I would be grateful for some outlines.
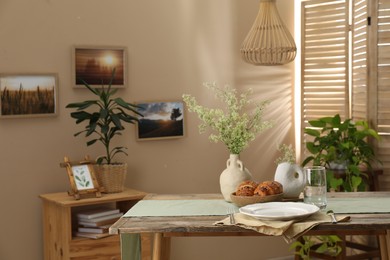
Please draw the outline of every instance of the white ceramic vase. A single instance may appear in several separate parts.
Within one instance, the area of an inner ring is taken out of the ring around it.
[[[227,162],[227,168],[221,173],[220,178],[220,186],[221,192],[223,196],[226,201],[231,202],[231,196],[230,198],[231,193],[235,192],[239,184],[244,181],[248,180],[252,180],[252,176],[250,172],[244,166],[242,162],[239,158],[239,155],[235,154],[231,154]]]
[[[296,164],[292,164],[287,162],[285,162],[278,164],[275,174],[274,179],[283,185],[284,198],[297,198],[303,190],[305,185],[305,177],[302,168]]]

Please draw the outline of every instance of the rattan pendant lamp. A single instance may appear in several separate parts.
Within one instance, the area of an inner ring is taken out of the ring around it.
[[[297,49],[293,38],[281,19],[276,7],[276,0],[260,0],[259,12],[253,25],[242,45],[240,50],[243,60],[251,64],[267,66],[280,65],[287,64],[295,59]]]

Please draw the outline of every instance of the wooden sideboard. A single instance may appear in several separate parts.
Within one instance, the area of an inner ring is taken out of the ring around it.
[[[83,197],[79,200],[75,200],[73,196],[69,196],[66,192],[45,194],[38,196],[42,199],[43,205],[43,228],[44,250],[44,259],[47,260],[80,260],[84,259],[105,260],[121,260],[119,236],[115,235],[99,239],[82,238],[74,236],[74,232],[77,226],[75,215],[78,211],[95,206],[108,206],[119,209],[124,213],[144,197],[147,193],[131,189],[126,189],[122,192],[118,193],[102,194],[102,197],[98,198],[91,196]]]

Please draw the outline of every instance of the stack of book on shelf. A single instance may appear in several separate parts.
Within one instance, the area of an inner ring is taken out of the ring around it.
[[[96,239],[105,237],[109,235],[108,231],[110,226],[120,218],[123,214],[118,209],[100,208],[96,208],[98,209],[93,209],[80,212],[76,214],[78,223],[77,227],[77,231],[75,232],[75,236],[82,237],[92,238]]]

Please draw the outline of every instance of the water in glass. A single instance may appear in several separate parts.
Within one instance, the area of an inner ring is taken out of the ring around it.
[[[325,209],[327,204],[326,193],[327,188],[326,183],[326,172],[325,167],[319,166],[312,166],[310,167],[305,167],[304,169],[306,181],[306,185],[304,189],[304,202],[309,204],[313,204],[317,206],[321,209]]]
[[[313,204],[317,206],[321,209],[327,208],[326,207],[327,203],[326,196],[326,186],[306,186],[304,192],[304,202],[309,204]]]

